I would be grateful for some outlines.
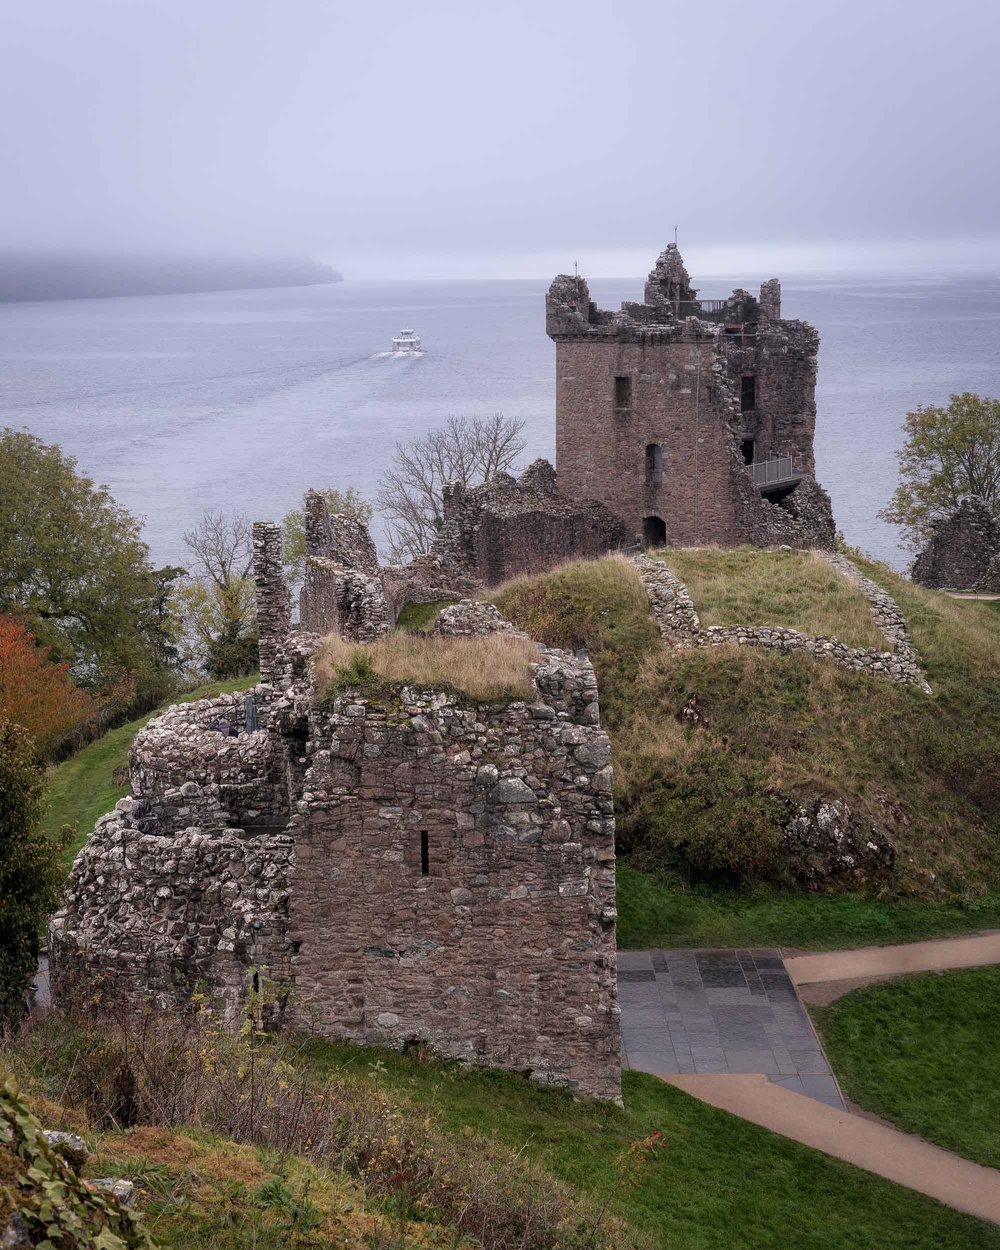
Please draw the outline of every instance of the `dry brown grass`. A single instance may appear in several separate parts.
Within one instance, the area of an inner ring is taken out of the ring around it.
[[[887,642],[872,620],[868,605],[861,592],[814,552],[770,551],[744,547],[740,548],[689,548],[668,550],[660,556],[686,584],[704,626],[784,626],[812,636],[833,636],[846,645],[886,651]]]
[[[353,644],[334,634],[325,639],[318,652],[315,666],[320,692],[357,688],[375,693],[382,687],[404,684],[427,688],[454,689],[473,699],[487,701],[533,698],[533,665],[539,661],[538,648],[527,638],[511,634],[497,634],[473,638],[455,638],[421,635],[393,634],[372,644]]]

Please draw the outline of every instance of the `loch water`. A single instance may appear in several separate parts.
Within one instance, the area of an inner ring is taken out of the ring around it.
[[[157,562],[183,562],[182,534],[207,508],[244,511],[253,517],[280,520],[309,487],[354,486],[370,497],[395,445],[439,425],[447,416],[505,412],[526,421],[525,463],[537,456],[554,457],[554,348],[544,331],[544,281],[467,281],[368,283],[184,295],[0,305],[0,424],[26,430],[78,458],[78,465],[144,521],[144,535]],[[910,274],[885,277],[815,276],[783,279],[783,315],[812,321],[821,334],[816,442],[817,474],[832,496],[837,524],[849,541],[901,567],[906,562],[893,530],[875,516],[893,490],[904,415],[916,405],[946,403],[950,393],[966,390],[1000,396],[1000,276]],[[603,308],[641,297],[642,281],[592,281],[592,295]],[[421,335],[423,356],[394,358],[388,352],[392,337],[405,327]],[[704,298],[726,295],[733,285],[754,286],[744,277],[700,285]]]

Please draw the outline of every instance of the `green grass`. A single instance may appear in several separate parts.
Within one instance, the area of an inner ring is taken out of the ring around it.
[[[391,1053],[364,1050],[316,1041],[309,1052],[317,1070],[370,1072],[373,1061],[381,1064],[379,1079],[412,1101],[433,1109],[455,1133],[475,1131],[527,1154],[563,1180],[601,1201],[611,1194],[611,1210],[651,1238],[653,1246],[692,1250],[770,1250],[792,1246],[799,1250],[961,1250],[1000,1246],[1000,1229],[950,1211],[936,1203],[710,1107],[647,1075],[624,1073],[625,1110],[592,1103],[575,1103],[559,1093],[541,1090],[520,1079],[416,1061]],[[648,1171],[619,1174],[618,1161],[628,1144],[661,1131],[667,1147],[656,1151]]]
[[[792,894],[767,889],[745,890],[674,886],[639,872],[620,860],[617,873],[618,943],[622,949],[771,946],[823,950],[914,941],[1000,927],[1000,893],[961,902],[938,903],[893,899],[883,901],[851,894]]]
[[[795,629],[812,636],[834,636],[849,646],[887,650],[885,638],[875,625],[863,594],[817,554],[797,551],[768,551],[750,547],[726,548],[672,549],[658,554],[687,585],[703,626],[778,625]]]
[[[77,831],[65,854],[67,868],[80,849],[98,817],[111,809],[128,789],[114,786],[113,777],[114,770],[127,764],[129,747],[136,733],[157,713],[153,712],[110,731],[49,771],[46,809],[41,824],[42,830],[54,838],[66,824]],[[248,688],[260,679],[255,675],[203,686],[172,698],[169,703],[187,702]]]
[[[1000,789],[995,780],[1000,748],[1000,616],[990,605],[961,602],[907,583],[885,567],[859,560],[860,568],[898,599],[935,692],[931,695],[845,670],[800,653],[785,655],[734,646],[676,651],[663,646],[653,626],[636,572],[622,560],[577,563],[499,588],[494,598],[506,616],[546,643],[589,647],[601,691],[602,719],[612,739],[620,849],[632,855],[632,866],[657,874],[685,873],[691,880],[766,881],[797,889],[799,880],[778,848],[778,831],[791,801],[806,806],[821,798],[843,798],[859,820],[888,834],[897,849],[895,872],[872,886],[893,895],[941,901],[1000,886]],[[693,693],[703,719],[695,729],[678,720],[678,713]],[[684,552],[690,560],[715,553]]]
[[[396,629],[403,632],[414,633],[425,633],[430,631],[442,609],[456,602],[454,599],[443,599],[425,603],[406,603],[396,619]]]
[[[907,978],[854,992],[828,1007],[811,1009],[834,1068],[849,1098],[905,1129],[985,1165],[1000,1168],[1000,966]]]

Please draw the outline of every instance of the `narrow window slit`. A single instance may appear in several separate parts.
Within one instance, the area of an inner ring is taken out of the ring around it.
[[[421,874],[426,877],[429,873],[429,839],[427,831],[422,831],[420,835],[421,843]]]

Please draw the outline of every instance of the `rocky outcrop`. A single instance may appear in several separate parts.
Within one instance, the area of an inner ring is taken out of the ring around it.
[[[835,884],[858,887],[888,876],[895,865],[896,853],[894,844],[887,834],[877,830],[855,818],[848,804],[841,799],[817,799],[808,810],[798,805],[781,836],[780,875],[791,882],[811,888],[826,888]]]
[[[956,510],[949,516],[934,523],[928,543],[915,559],[912,570],[913,580],[929,588],[957,590],[986,589],[981,583],[987,574],[994,556],[1000,553],[1000,525],[987,504],[979,497],[971,496],[963,499]]]

